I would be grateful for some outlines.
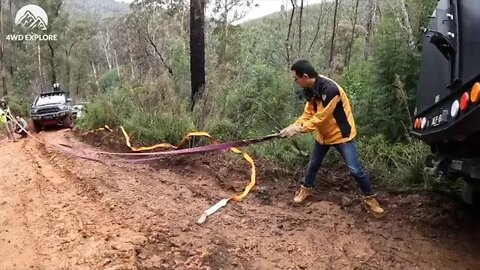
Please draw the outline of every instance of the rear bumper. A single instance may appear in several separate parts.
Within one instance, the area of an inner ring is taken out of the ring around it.
[[[476,134],[480,129],[480,106],[476,106],[471,109],[462,115],[454,121],[450,121],[446,124],[430,130],[418,131],[420,130],[413,130],[409,133],[413,136],[429,144],[445,141],[450,141],[459,140],[467,138],[470,134]]]
[[[456,179],[459,177],[464,177],[464,180],[470,181],[474,181],[479,184],[480,184],[480,164],[480,157],[472,158],[460,158],[449,156],[450,157],[442,156],[430,156],[427,160],[425,169],[424,171],[429,175],[436,177],[443,176],[447,179]]]

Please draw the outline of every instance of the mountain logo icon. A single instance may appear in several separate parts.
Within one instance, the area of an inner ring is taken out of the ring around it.
[[[45,11],[40,7],[36,5],[30,4],[21,8],[17,13],[15,19],[15,25],[31,29],[39,29],[44,31],[47,30],[48,21],[48,17]]]

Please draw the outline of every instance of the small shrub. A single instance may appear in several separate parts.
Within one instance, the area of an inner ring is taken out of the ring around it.
[[[405,187],[416,188],[420,187],[424,188],[430,185],[427,178],[424,174],[423,170],[426,158],[430,151],[428,146],[418,141],[395,143],[388,142],[383,135],[378,135],[371,137],[364,137],[358,140],[357,144],[359,153],[365,166],[370,173],[372,178],[389,187]]]

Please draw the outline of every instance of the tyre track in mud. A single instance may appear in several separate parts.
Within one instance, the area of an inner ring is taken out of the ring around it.
[[[66,160],[57,158],[58,154],[50,156],[41,144],[29,142],[24,149],[24,154],[31,156],[34,177],[31,181],[33,185],[29,194],[37,193],[29,204],[29,212],[33,214],[40,209],[42,210],[38,218],[29,221],[35,232],[40,234],[36,242],[41,243],[43,252],[38,253],[43,256],[45,265],[41,265],[40,268],[73,269],[86,269],[99,268],[114,258],[112,264],[129,264],[128,256],[105,248],[105,253],[96,253],[97,248],[106,246],[106,241],[112,234],[118,227],[104,205],[98,203],[98,196],[95,191],[84,185],[80,178],[71,177],[64,168]],[[107,226],[112,229],[104,233],[96,227],[103,225]]]
[[[0,266],[9,269],[249,269],[478,269],[480,265],[478,255],[479,245],[468,241],[479,236],[472,231],[466,232],[455,212],[457,206],[450,204],[437,205],[439,200],[421,195],[392,195],[384,192],[380,195],[389,212],[383,219],[375,219],[367,215],[355,197],[354,187],[336,188],[323,184],[318,186],[310,203],[301,207],[293,207],[290,202],[293,191],[291,182],[273,182],[259,176],[258,184],[244,202],[231,203],[201,226],[194,223],[204,210],[222,198],[228,197],[242,189],[249,176],[242,171],[219,167],[226,156],[216,155],[166,159],[151,165],[106,165],[65,156],[32,140],[25,140],[18,143],[0,144],[2,169],[0,175]],[[39,134],[44,139],[53,143],[66,143],[80,149],[93,149],[78,140],[68,130]],[[340,184],[345,185],[342,174],[338,174]],[[348,203],[343,202],[343,197],[349,198]],[[437,213],[441,206],[447,209]],[[335,183],[336,179],[329,179],[329,183]]]

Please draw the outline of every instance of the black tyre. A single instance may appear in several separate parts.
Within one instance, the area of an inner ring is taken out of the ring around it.
[[[472,184],[465,182],[463,186],[462,193],[462,198],[463,202],[476,208],[480,208],[480,189],[476,186]]]
[[[70,114],[66,116],[63,121],[63,127],[68,128],[73,128],[74,124],[73,114]]]
[[[33,132],[38,133],[41,131],[42,131],[43,127],[39,121],[30,120],[30,127]]]

